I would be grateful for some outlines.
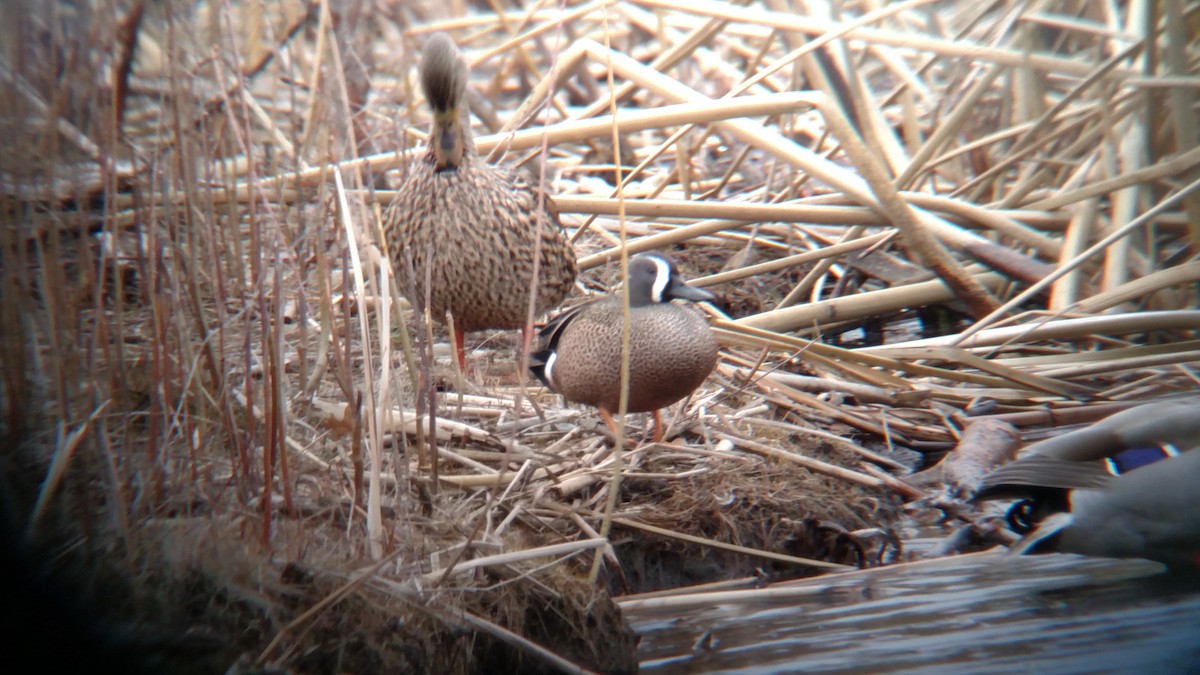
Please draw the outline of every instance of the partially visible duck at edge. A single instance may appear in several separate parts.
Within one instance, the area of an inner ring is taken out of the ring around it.
[[[1030,445],[1019,458],[987,475],[975,499],[1020,498],[1009,512],[1009,522],[1017,532],[1027,536],[1013,548],[1018,553],[1065,552],[1104,557],[1135,557],[1156,560],[1175,568],[1200,570],[1200,450],[1200,406],[1200,395],[1155,402],[1121,411],[1087,427]]]

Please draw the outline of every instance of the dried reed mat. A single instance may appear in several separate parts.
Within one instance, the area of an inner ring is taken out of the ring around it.
[[[153,3],[89,0],[21,5],[6,22],[0,65],[3,210],[0,317],[2,475],[12,528],[44,578],[64,584],[107,631],[96,649],[172,673],[273,665],[299,672],[468,671],[532,668],[632,671],[634,642],[608,594],[722,580],[802,576],[882,558],[857,530],[895,533],[900,503],[926,494],[898,477],[954,448],[969,418],[997,416],[1021,428],[1055,425],[1196,387],[1200,348],[1200,150],[1197,146],[1197,6],[1188,3],[842,2],[835,17],[817,3],[627,0],[484,11],[462,3],[308,2]],[[378,218],[421,146],[429,123],[413,69],[427,34],[449,30],[473,64],[469,93],[479,150],[507,165],[521,164],[557,203],[584,270],[573,303],[618,287],[625,255],[663,249],[718,300],[704,307],[724,345],[718,371],[686,402],[667,411],[669,444],[638,446],[646,422],[633,415],[615,445],[595,416],[531,385],[513,334],[473,335],[468,373],[456,372],[433,317],[414,316],[398,292],[418,280],[388,266]]]

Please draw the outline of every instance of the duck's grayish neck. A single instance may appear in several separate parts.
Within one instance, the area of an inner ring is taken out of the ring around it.
[[[448,111],[444,113],[435,111],[433,124],[429,141],[429,147],[434,157],[436,170],[440,171],[457,168],[465,162],[476,156],[476,149],[470,127],[469,113],[464,106],[460,113]]]

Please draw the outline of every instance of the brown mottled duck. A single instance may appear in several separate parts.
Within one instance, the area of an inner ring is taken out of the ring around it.
[[[437,32],[427,42],[420,68],[421,86],[432,109],[432,126],[426,150],[415,162],[384,217],[384,229],[402,288],[416,288],[413,307],[424,308],[427,299],[432,316],[441,322],[449,311],[455,326],[454,344],[459,364],[465,367],[462,336],[467,331],[524,328],[528,314],[531,288],[536,289],[535,316],[557,306],[571,290],[577,273],[576,259],[551,201],[525,179],[507,170],[489,165],[477,153],[470,129],[469,110],[464,100],[469,72],[465,58],[448,35]],[[411,256],[414,274],[413,284],[407,284],[407,259]]]
[[[630,361],[627,412],[654,412],[653,441],[661,441],[663,433],[660,409],[681,400],[700,386],[716,365],[719,346],[704,316],[688,307],[671,303],[674,298],[696,302],[714,298],[709,292],[688,285],[668,258],[657,254],[641,254],[629,262]],[[610,429],[617,430],[612,414],[618,412],[621,393],[621,358],[624,311],[620,292],[578,306],[552,319],[541,331],[542,348],[531,356],[531,370],[543,383],[570,401],[596,406]]]

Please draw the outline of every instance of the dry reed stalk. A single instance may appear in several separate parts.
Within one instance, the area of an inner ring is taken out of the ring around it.
[[[813,436],[824,440],[837,447],[844,448],[866,460],[896,471],[904,472],[908,470],[906,466],[882,454],[871,451],[854,443],[839,435],[833,433],[789,423],[768,419],[760,419],[752,417],[747,417],[745,422],[749,425],[786,430],[790,433],[802,436]]]
[[[804,306],[783,308],[741,319],[737,323],[750,327],[782,332],[788,332],[825,324],[835,320],[854,320],[885,313],[896,312],[909,307],[945,303],[955,300],[955,294],[942,280],[930,280],[904,286],[873,291],[808,304]],[[978,276],[978,281],[986,288],[997,289],[1005,281],[1000,275],[985,273]]]
[[[1008,344],[1030,343],[1053,340],[1071,340],[1097,335],[1113,336],[1131,333],[1165,330],[1200,330],[1200,310],[1173,310],[1141,313],[1067,318],[1041,317],[1025,324],[1000,327],[977,331],[967,339],[958,334],[858,349],[862,353],[886,354],[890,350],[921,346],[958,345],[963,348],[982,349]]]
[[[368,313],[365,305],[366,289],[355,232],[355,225],[350,219],[350,207],[345,195],[340,172],[334,171],[342,225],[347,241],[347,249],[351,257],[358,309],[360,344],[367,367],[363,369],[367,381],[364,386],[369,457],[370,461],[367,500],[367,525],[373,558],[379,559],[384,556],[384,540],[382,527],[380,474],[382,469],[382,435],[378,413],[379,407],[376,401],[376,389],[374,381],[375,362],[372,356]],[[382,323],[381,332],[390,326],[386,323]],[[387,340],[388,334],[384,333],[383,338]]]
[[[1067,383],[1056,381],[1046,377],[1042,377],[1008,367],[993,359],[986,359],[956,348],[942,347],[919,347],[914,348],[890,350],[888,354],[896,358],[926,361],[949,361],[990,374],[1004,380],[1009,387],[1024,387],[1036,392],[1051,393],[1070,398],[1078,390]]]
[[[735,341],[746,341],[753,345],[791,350],[809,359],[817,356],[819,365],[858,375],[865,382],[914,389],[914,384],[887,372],[893,370],[912,375],[988,386],[1003,387],[1006,383],[1001,379],[969,372],[955,371],[891,358],[863,350],[845,350],[818,342],[720,320],[713,320],[714,328],[723,339],[731,338]],[[878,370],[869,373],[858,366],[867,366]]]
[[[878,575],[880,571],[871,569],[859,570],[849,569],[825,577],[776,583],[765,589],[756,588],[751,590],[716,591],[700,590],[694,593],[684,592],[666,596],[654,597],[647,593],[619,600],[620,606],[627,611],[644,611],[650,609],[671,609],[679,612],[692,611],[706,606],[744,601],[754,602],[819,596],[828,593],[831,584],[846,579],[860,578],[866,580]],[[947,564],[944,558],[901,563],[890,567],[903,569],[928,568]],[[999,559],[1003,557],[1003,552],[991,550],[965,555],[982,558],[993,557]],[[955,563],[960,565],[962,556],[956,556]]]
[[[962,57],[973,62],[987,62],[1017,67],[1029,67],[1057,74],[1083,76],[1090,72],[1090,66],[1070,60],[997,48],[986,47],[967,41],[954,41],[912,34],[904,34],[889,30],[863,27],[850,30],[847,36],[866,42],[913,49],[938,55]],[[748,13],[729,3],[715,0],[633,0],[638,4],[766,26],[772,29],[794,31],[818,37],[844,30],[844,24],[815,17],[767,11]],[[1109,79],[1128,78],[1140,75],[1135,69],[1116,69],[1108,75]]]
[[[631,529],[644,531],[657,535],[697,544],[710,548],[718,549],[749,556],[786,563],[825,570],[839,571],[853,569],[848,566],[776,553],[717,541],[651,525],[627,518],[620,517],[612,519],[614,523]]]
[[[531,149],[545,143],[556,144],[601,137],[616,127],[618,133],[625,134],[686,122],[706,123],[754,115],[775,115],[794,111],[814,103],[814,95],[806,92],[761,95],[716,101],[693,100],[651,110],[625,112],[615,117],[611,115],[587,120],[575,120],[517,132],[480,136],[475,139],[477,148],[481,154],[502,146],[508,150]],[[332,167],[355,175],[364,170],[375,172],[386,170],[400,163],[407,164],[416,158],[416,150],[401,153],[388,153],[339,162],[330,167],[321,166],[264,179],[259,187],[264,189],[293,184],[310,184],[323,178]],[[239,201],[250,192],[250,184],[240,184],[225,196],[226,200]],[[580,55],[594,55],[593,51],[583,50]]]
[[[110,404],[106,401],[93,411],[80,427],[69,432],[60,427],[55,451],[38,494],[37,499],[32,508],[25,529],[26,537],[33,538],[37,536],[37,526],[51,499],[59,487],[65,472],[81,441],[92,431],[91,426]]]
[[[447,614],[461,621],[516,647],[522,651],[533,656],[561,672],[571,675],[595,675],[595,671],[584,668],[510,630],[487,619],[465,611],[447,611],[443,610],[435,614]]]
[[[428,573],[415,580],[420,583],[427,584],[446,579],[453,575],[463,575],[475,570],[495,566],[504,566],[539,558],[568,556],[591,550],[599,550],[608,544],[605,538],[593,538],[560,544],[556,544],[478,558],[463,562],[457,565]]]
[[[1150,209],[1094,244],[1071,261],[1059,267],[1055,272],[1023,291],[986,317],[975,323],[970,329],[959,336],[958,341],[965,340],[975,333],[985,328],[1005,313],[1018,306],[1066,274],[1094,254],[1106,250],[1111,244],[1122,239],[1138,228],[1153,220],[1154,216],[1181,201],[1190,194],[1200,189],[1200,181],[1196,181],[1161,201]]]
[[[848,469],[779,449],[747,439],[721,433],[720,438],[731,441],[734,445],[768,457],[792,462],[811,470],[868,488],[876,488],[883,487],[883,482],[875,478]]]

